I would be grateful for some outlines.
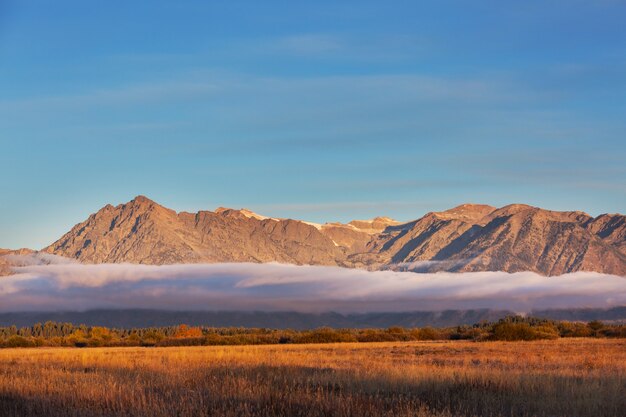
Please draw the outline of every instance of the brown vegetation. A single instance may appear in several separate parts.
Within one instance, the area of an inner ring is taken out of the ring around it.
[[[7,349],[0,351],[0,414],[7,416],[218,416],[592,416],[619,416],[626,407],[626,342],[622,339],[580,339],[573,338],[528,342],[478,342],[460,341],[361,343],[296,345],[160,348],[98,348],[86,350],[61,348]]]
[[[293,344],[371,342],[417,341],[424,340],[525,341],[573,337],[618,338],[626,338],[626,325],[606,324],[599,321],[592,321],[588,323],[549,320],[530,317],[510,316],[493,323],[484,322],[469,326],[460,326],[445,328],[405,328],[396,326],[385,329],[336,329],[325,327],[312,330],[301,330],[233,327],[225,328],[201,327],[191,327],[186,325],[133,329],[112,329],[101,327],[74,326],[70,323],[47,322],[29,327],[0,327],[0,348],[35,347],[62,347],[181,346]]]

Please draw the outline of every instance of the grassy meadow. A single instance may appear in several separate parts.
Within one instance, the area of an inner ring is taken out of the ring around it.
[[[526,342],[504,342],[440,341],[243,346],[212,346],[153,348],[137,347],[65,348],[0,349],[0,412],[2,416],[151,416],[514,416],[623,416],[626,409],[626,339],[569,338]]]

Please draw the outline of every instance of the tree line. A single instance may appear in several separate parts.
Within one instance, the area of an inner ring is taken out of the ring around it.
[[[471,326],[467,325],[443,328],[424,327],[418,328],[391,327],[384,329],[336,329],[325,327],[312,330],[283,330],[279,329],[234,327],[220,328],[199,326],[193,327],[183,324],[176,326],[125,329],[80,325],[69,323],[48,322],[27,327],[0,327],[0,347],[6,348],[47,346],[52,347],[178,346],[234,345],[284,344],[408,341],[433,340],[463,340],[486,341],[494,340],[513,341],[524,341],[573,337],[618,338],[626,338],[626,324],[608,324],[600,321],[582,322],[559,321],[518,316],[508,316],[496,322],[482,322]]]

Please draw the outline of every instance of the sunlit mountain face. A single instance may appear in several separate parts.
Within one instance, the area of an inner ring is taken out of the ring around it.
[[[547,276],[584,271],[626,276],[626,217],[618,214],[593,217],[580,211],[557,212],[520,204],[497,208],[485,205],[466,204],[441,212],[433,212],[413,221],[401,223],[385,217],[341,223],[318,224],[300,220],[267,217],[245,209],[238,210],[220,208],[214,212],[178,213],[140,195],[126,204],[106,206],[75,227],[41,252],[61,256],[84,263],[128,263],[158,265],[193,263],[249,262],[256,263],[275,262],[298,265],[319,265],[366,269],[423,272],[449,271],[454,272],[498,271],[509,272],[533,272]]]

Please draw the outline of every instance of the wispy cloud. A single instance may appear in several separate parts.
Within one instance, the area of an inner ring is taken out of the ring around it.
[[[3,256],[10,264],[16,267],[38,266],[47,265],[56,265],[73,264],[78,262],[72,259],[43,252],[35,252],[27,255],[11,254]]]
[[[520,312],[541,308],[606,307],[626,304],[626,278],[583,272],[548,278],[528,272],[510,274],[502,272],[416,274],[408,272],[380,271],[376,272],[332,267],[273,264],[232,264],[154,266],[118,264],[98,265],[64,264],[16,267],[17,274],[0,279],[0,311],[80,310],[98,308],[138,308],[220,310],[290,310],[308,312],[325,311],[358,312],[432,310],[478,308],[513,309]]]
[[[306,95],[311,104],[316,105],[319,100],[328,99],[330,103],[342,97],[343,106],[347,100],[363,104],[373,100],[362,100],[376,98],[371,104],[388,105],[390,101],[406,106],[413,103],[445,101],[458,106],[470,102],[474,104],[514,102],[540,96],[541,91],[524,91],[505,77],[450,77],[421,74],[335,75],[322,76],[268,77],[238,73],[226,73],[209,69],[200,69],[194,71],[182,73],[168,79],[145,81],[82,91],[70,94],[38,96],[0,100],[0,109],[20,109],[83,106],[106,106],[156,101],[186,101],[194,99],[211,98],[237,100],[243,97],[285,101],[291,100],[303,107],[302,96]]]
[[[128,84],[106,88],[102,88],[70,94],[41,96],[4,100],[0,100],[0,109],[13,110],[29,110],[44,109],[55,110],[59,108],[68,109],[66,108],[128,105],[132,105],[141,102],[146,103],[165,100],[188,100],[201,98],[216,92],[216,85],[207,81],[164,80],[160,82]]]
[[[307,59],[326,60],[334,62],[348,61],[378,64],[389,64],[419,57],[424,58],[436,51],[433,41],[423,36],[414,35],[386,34],[368,34],[351,35],[344,33],[334,33],[315,32],[311,33],[296,33],[252,39],[236,40],[224,50],[236,51],[240,55],[257,57],[262,56],[268,56],[292,62],[301,59]],[[227,59],[228,52],[221,51]]]
[[[303,34],[287,36],[274,40],[271,44],[265,46],[270,46],[269,50],[274,50],[278,52],[285,52],[300,55],[310,55],[325,54],[339,51],[345,48],[345,45],[339,37],[326,34]]]

